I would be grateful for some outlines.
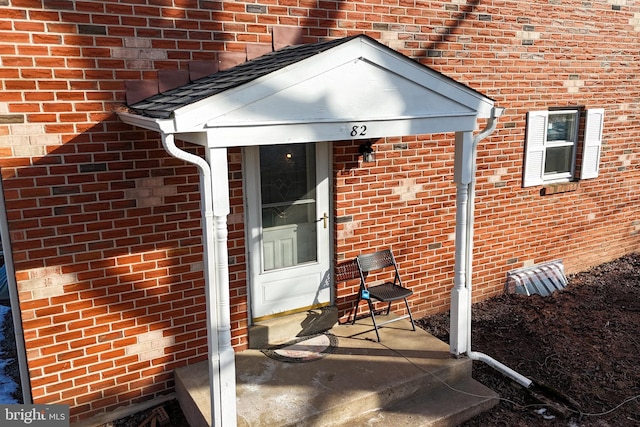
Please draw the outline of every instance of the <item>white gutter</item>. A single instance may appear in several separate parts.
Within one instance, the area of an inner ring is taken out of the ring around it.
[[[156,131],[162,134],[171,134],[176,133],[176,127],[173,119],[162,119],[152,118],[136,114],[121,111],[117,113],[119,117],[123,122],[134,126]]]
[[[466,251],[465,270],[467,293],[468,298],[467,307],[468,311],[467,318],[467,355],[470,359],[484,362],[526,388],[529,388],[533,382],[517,372],[487,355],[480,352],[475,352],[471,350],[472,290],[472,271],[473,249],[474,212],[475,198],[475,192],[477,148],[479,142],[490,135],[495,130],[497,123],[497,119],[504,113],[504,108],[500,108],[496,107],[484,130],[475,136],[472,145],[472,172],[471,179],[468,185],[468,191],[469,197],[467,205],[466,218]]]
[[[213,202],[212,175],[211,167],[207,161],[201,157],[179,149],[175,144],[175,138],[173,134],[167,134],[161,133],[163,146],[168,153],[177,158],[195,165],[199,169],[201,188],[201,203],[203,227],[203,238],[205,291],[207,304],[207,323],[209,366],[209,380],[211,403],[211,426],[220,426],[235,425],[235,408],[225,407],[225,418],[234,420],[232,424],[223,423],[222,406],[224,390],[223,384],[228,381],[227,375],[234,375],[233,382],[235,386],[235,371],[231,372],[221,365],[219,338],[220,338],[218,310],[219,306],[218,295],[216,291],[215,232]],[[233,397],[235,401],[235,392]]]

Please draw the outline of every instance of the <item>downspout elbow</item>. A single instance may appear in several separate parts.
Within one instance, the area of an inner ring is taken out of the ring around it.
[[[163,148],[171,155],[176,158],[195,165],[204,177],[211,177],[211,169],[207,161],[198,155],[192,154],[177,147],[175,143],[175,138],[173,134],[166,134],[162,133],[162,140]],[[211,194],[210,187],[210,183],[208,187],[203,189],[203,194],[206,196]],[[212,180],[208,179],[204,180],[205,186]],[[212,208],[206,204],[207,210]]]
[[[494,107],[492,111],[492,115],[488,118],[488,122],[485,128],[475,136],[473,142],[472,147],[473,145],[474,155],[478,144],[482,140],[493,133],[497,125],[498,119],[503,114],[505,109],[502,107]]]
[[[524,387],[529,388],[533,383],[533,381],[524,376],[512,369],[489,356],[483,353],[469,350],[467,351],[467,355],[471,360],[484,362],[495,369],[501,372],[505,375]]]

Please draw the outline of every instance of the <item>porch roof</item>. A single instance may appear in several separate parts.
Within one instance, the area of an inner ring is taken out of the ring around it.
[[[478,142],[492,132],[503,109],[494,107],[494,102],[478,92],[404,56],[366,36],[361,35],[334,41],[283,49],[230,69],[130,105],[131,112],[118,113],[124,122],[161,133],[163,145],[170,154],[198,166],[200,172],[207,307],[207,319],[212,425],[231,426],[236,423],[235,357],[231,341],[231,323],[226,218],[230,211],[227,154],[226,147],[254,145],[363,139],[448,132],[455,132],[454,180],[457,186],[456,207],[456,260],[454,286],[452,293],[452,350],[457,354],[466,351],[470,329],[468,318],[471,296],[470,277],[472,258],[474,152]],[[175,138],[206,146],[205,158],[177,148]],[[487,118],[487,127],[474,137],[478,118]],[[206,82],[212,85],[205,91],[200,85]]]
[[[201,145],[224,147],[263,144],[341,140],[475,130],[477,118],[491,118],[494,102],[477,91],[407,57],[365,35],[359,35],[340,39],[288,47],[129,105],[130,111],[118,113],[122,120],[134,125],[168,134],[176,134],[182,139]]]

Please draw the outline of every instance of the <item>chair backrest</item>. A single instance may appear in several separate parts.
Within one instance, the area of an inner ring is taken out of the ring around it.
[[[390,249],[383,250],[368,254],[364,254],[358,255],[356,259],[361,278],[361,285],[366,287],[365,280],[368,273],[377,270],[381,270],[389,267],[393,267],[395,274],[393,282],[402,286],[397,267],[394,257]]]
[[[368,272],[384,268],[395,265],[395,261],[392,252],[388,249],[369,254],[362,254],[357,257],[357,262],[359,267],[362,272]]]
[[[355,259],[348,261],[343,263],[336,266],[336,282],[342,282],[351,280],[359,278],[359,274],[358,267],[357,263]]]

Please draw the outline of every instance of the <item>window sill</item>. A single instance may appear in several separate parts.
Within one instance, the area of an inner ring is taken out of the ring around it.
[[[563,183],[550,184],[543,186],[541,191],[541,195],[544,196],[562,193],[569,192],[577,191],[579,187],[579,182],[569,182]]]

